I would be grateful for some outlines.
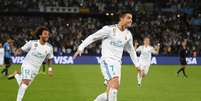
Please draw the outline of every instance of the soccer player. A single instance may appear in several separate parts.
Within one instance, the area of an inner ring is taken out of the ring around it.
[[[19,89],[17,95],[17,101],[22,101],[24,95],[27,88],[32,82],[38,73],[41,65],[47,56],[48,60],[48,64],[47,62],[49,69],[48,67],[49,72],[48,70],[49,75],[52,75],[51,59],[53,58],[53,50],[52,46],[48,43],[47,42],[49,37],[49,33],[48,28],[44,27],[40,27],[36,29],[36,34],[38,38],[38,40],[32,40],[28,42],[23,46],[19,49],[18,48],[15,54],[17,54],[16,55],[21,53],[23,51],[28,52],[22,64],[21,69],[21,73],[18,72],[20,71],[15,71],[12,75],[8,76],[11,78],[14,76],[16,79],[19,86]]]
[[[160,45],[159,43],[156,48],[154,48],[151,46],[150,45],[150,38],[148,37],[144,37],[144,45],[139,46],[136,50],[136,52],[140,52],[139,62],[139,66],[137,68],[138,71],[137,76],[138,87],[142,86],[141,85],[142,80],[148,73],[151,62],[151,58],[152,54],[157,54],[159,53]]]
[[[126,12],[122,12],[119,17],[119,21],[118,24],[108,26],[104,26],[104,27],[93,34],[87,37],[81,44],[78,48],[73,58],[75,59],[78,55],[80,56],[84,49],[86,47],[90,44],[98,40],[101,40],[102,42],[102,48],[101,52],[102,56],[101,57],[101,61],[100,65],[102,73],[106,82],[107,88],[106,92],[103,93],[98,96],[97,97],[94,101],[117,101],[117,93],[120,85],[121,71],[121,62],[123,51],[124,50],[125,50],[129,53],[132,60],[135,65],[137,64],[137,58],[135,50],[133,46],[133,40],[131,32],[126,28],[131,27],[132,21],[132,13],[131,13],[127,11]]]
[[[186,60],[187,55],[188,57],[188,50],[186,46],[187,46],[187,42],[186,41],[182,41],[182,43],[179,51],[179,55],[181,68],[177,71],[177,75],[179,75],[179,74],[182,70],[184,77],[188,78],[186,77],[188,77],[185,71],[187,63]]]
[[[3,47],[5,52],[3,53],[5,53],[4,57],[4,61],[5,67],[2,71],[1,73],[5,76],[8,76],[8,68],[11,66],[12,62],[11,56],[12,50],[11,48],[13,47],[13,40],[9,37],[8,36],[7,42],[4,43]]]

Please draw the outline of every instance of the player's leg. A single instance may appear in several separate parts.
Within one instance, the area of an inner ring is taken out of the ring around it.
[[[182,71],[184,76],[187,77],[188,77],[185,70],[186,70],[186,65],[183,65],[183,67]]]
[[[143,65],[140,70],[139,74],[139,78],[138,87],[141,86],[142,82],[142,81],[148,73],[150,65]]]
[[[177,77],[181,71],[182,73],[183,71],[183,74],[186,78],[187,76],[185,70],[187,63],[185,59],[180,59],[181,67],[177,72]]]
[[[19,70],[15,70],[13,73],[8,76],[9,81],[10,80],[15,78],[19,86],[20,86],[22,79],[21,74]]]
[[[30,68],[27,68],[22,66],[21,73],[22,80],[18,90],[17,97],[17,101],[22,101],[23,98],[26,91],[28,87],[31,83],[35,77],[36,76],[36,72]]]
[[[184,68],[181,62],[181,67],[180,68],[177,72],[177,75],[179,75],[179,74],[183,69]]]
[[[107,92],[103,92],[105,93],[102,93],[96,97],[97,98],[93,101],[107,101]]]
[[[105,81],[104,80],[104,85],[107,87],[108,86],[107,77],[106,78],[107,74],[106,69],[105,70],[105,65],[103,61],[101,61],[100,65],[101,71],[104,77]],[[94,101],[107,101],[107,92],[102,92],[104,93],[99,94],[95,99]],[[106,89],[106,91],[107,91],[107,90]]]
[[[19,87],[17,95],[17,101],[22,101],[23,98],[27,88],[28,88],[29,84],[30,84],[31,80],[27,79],[22,79],[22,81]]]
[[[107,92],[108,96],[108,101],[117,101],[117,95],[120,84],[119,83],[119,77],[113,77],[112,79],[108,81],[108,94]]]
[[[144,73],[143,75],[144,71],[144,66],[143,62],[140,62],[139,67],[137,69],[138,73],[137,74],[137,86],[140,87],[141,87],[141,85],[143,77]]]
[[[116,62],[109,61],[105,62],[107,61],[102,61],[101,64],[101,71],[105,79],[106,81],[107,79],[107,83],[105,84],[107,87],[107,91],[99,95],[95,100],[96,101],[116,101],[117,97],[117,92],[120,82],[121,68],[120,63]],[[108,64],[109,63],[111,64]]]
[[[186,67],[186,65],[181,65],[181,67],[177,72],[177,77],[181,71],[182,73],[183,71],[183,75],[186,77],[188,77],[185,71]]]
[[[141,85],[142,77],[142,73],[141,75],[142,71],[141,73],[142,70],[139,68],[137,68],[137,84],[139,88]]]
[[[5,58],[5,67],[2,71],[1,73],[5,76],[8,76],[8,69],[11,65],[11,60],[9,58]]]
[[[108,67],[109,73],[107,74],[111,76],[109,80],[108,78],[108,88],[107,93],[108,97],[108,101],[117,101],[117,95],[120,84],[121,74],[121,64],[119,62],[115,61],[108,61],[108,63],[110,64],[106,65],[106,70]]]

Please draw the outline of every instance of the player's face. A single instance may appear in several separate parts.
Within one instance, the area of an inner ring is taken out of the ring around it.
[[[149,45],[150,43],[150,39],[149,38],[145,38],[144,41],[144,45]]]
[[[42,33],[41,37],[40,38],[45,42],[47,42],[49,37],[49,31],[44,30]]]
[[[13,45],[13,40],[12,39],[8,39],[7,41],[10,47],[14,46]]]
[[[182,42],[182,46],[184,47],[188,44],[186,42]]]
[[[132,14],[128,14],[130,13],[126,14],[124,14],[126,15],[122,17],[121,20],[123,24],[127,27],[131,27],[132,23]]]

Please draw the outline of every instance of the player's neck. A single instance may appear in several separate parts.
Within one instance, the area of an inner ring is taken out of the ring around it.
[[[122,24],[121,23],[120,21],[118,24],[118,27],[120,31],[124,31],[126,28],[126,26]]]
[[[44,42],[44,41],[40,39],[39,42],[42,46],[43,45],[47,42]]]
[[[148,47],[150,45],[144,45],[144,47]]]

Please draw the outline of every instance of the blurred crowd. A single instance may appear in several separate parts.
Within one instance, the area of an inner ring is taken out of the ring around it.
[[[10,0],[0,0],[0,12],[15,11],[31,12],[32,11],[36,12],[42,6],[48,6],[65,7],[76,6],[81,7],[90,8],[90,14],[87,16],[82,16],[82,14],[68,15],[57,14],[51,15],[52,14],[46,15],[27,15],[0,15],[0,37],[1,41],[5,41],[7,36],[11,36],[15,41],[15,46],[18,47],[22,46],[25,42],[34,38],[34,30],[39,26],[47,26],[51,32],[49,41],[54,47],[54,52],[59,55],[66,54],[72,54],[80,43],[84,39],[89,35],[93,33],[105,25],[118,23],[118,17],[116,13],[122,10],[129,10],[133,11],[134,17],[133,21],[133,25],[130,29],[133,34],[134,40],[134,44],[142,44],[143,36],[150,36],[153,47],[159,43],[161,44],[160,55],[177,55],[182,40],[186,40],[188,43],[188,48],[194,56],[201,55],[201,24],[193,23],[194,19],[201,19],[201,14],[200,7],[201,3],[197,0],[163,0],[159,1],[153,0],[86,0],[35,0],[16,0],[14,3]],[[84,52],[86,54],[100,54],[100,42],[91,44]],[[114,16],[109,14],[105,15],[106,12],[109,13],[113,12]],[[102,13],[98,14],[90,15],[96,12]],[[195,20],[198,22],[200,20]]]
[[[77,47],[81,42],[81,40],[82,40],[88,36],[88,35],[93,33],[104,25],[104,23],[101,23],[98,19],[90,17],[85,18],[79,17],[74,18],[72,17],[68,18],[64,17],[50,17],[24,16],[1,16],[0,19],[0,39],[5,42],[8,36],[10,36],[14,39],[15,45],[16,47],[20,47],[24,44],[29,40],[35,39],[34,30],[39,26],[47,26],[50,30],[50,36],[49,41],[54,47],[54,49],[55,53],[60,54],[60,55],[66,53],[66,54],[70,54],[75,51]],[[87,48],[92,48],[93,46],[93,50],[89,50],[91,54],[101,53],[100,52],[100,48],[98,47],[94,47],[99,45],[101,43],[98,43],[98,45],[94,44],[91,45]],[[88,50],[84,51],[87,55],[88,51]]]
[[[40,11],[41,8],[50,7],[76,7],[85,8],[90,10],[90,12],[119,12],[119,11],[128,9],[132,11],[137,11],[146,12],[147,8],[147,6],[154,6],[155,11],[156,10],[158,9],[170,7],[178,9],[186,8],[190,8],[192,7],[198,9],[200,8],[200,4],[201,5],[199,0],[14,0],[16,1],[10,0],[0,0],[0,11],[3,12],[8,12],[6,11],[15,12],[22,11],[27,12],[25,11],[33,12]]]

